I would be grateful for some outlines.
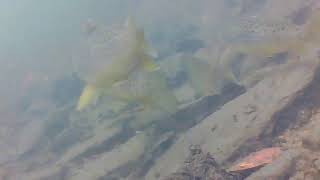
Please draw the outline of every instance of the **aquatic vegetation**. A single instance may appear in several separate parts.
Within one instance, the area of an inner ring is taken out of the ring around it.
[[[289,62],[294,62],[299,60],[299,57],[304,56],[317,47],[319,43],[320,22],[319,20],[320,14],[318,10],[314,10],[306,22],[306,26],[302,28],[300,32],[296,35],[284,36],[275,36],[272,38],[268,37],[253,41],[229,45],[224,51],[220,57],[220,62],[225,69],[231,69],[234,75],[238,75],[237,79],[245,81],[239,83],[249,85],[256,81],[262,80],[264,76],[271,73],[270,67],[276,67],[275,65],[283,64],[287,58]],[[241,64],[241,67],[233,67],[233,64]],[[275,60],[277,55],[281,59]],[[234,72],[240,72],[240,74]],[[261,69],[268,68],[265,70]],[[282,57],[281,55],[286,55]]]

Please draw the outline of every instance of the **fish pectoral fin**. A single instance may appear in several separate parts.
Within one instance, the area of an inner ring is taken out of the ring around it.
[[[230,71],[226,71],[225,77],[228,82],[230,82],[238,84],[239,82],[238,78],[235,76],[233,72],[229,70]]]
[[[159,68],[155,63],[150,60],[148,60],[144,62],[143,65],[143,69],[144,69],[151,72],[152,71],[154,71],[158,69]]]

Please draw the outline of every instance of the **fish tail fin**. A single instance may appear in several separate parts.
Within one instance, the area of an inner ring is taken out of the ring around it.
[[[93,100],[95,96],[96,92],[96,88],[94,86],[90,85],[86,85],[82,92],[81,96],[79,98],[77,106],[77,111],[81,111],[90,104]]]

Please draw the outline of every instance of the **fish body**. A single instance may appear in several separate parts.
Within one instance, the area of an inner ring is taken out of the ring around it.
[[[144,70],[151,71],[157,68],[157,67],[150,56],[146,54],[142,51],[138,49],[131,52],[121,57],[116,61],[115,62],[110,64],[106,67],[102,71],[97,73],[95,80],[93,83],[96,87],[101,88],[109,88],[115,83],[124,80],[128,79],[129,76],[133,73],[137,71],[142,71]]]
[[[218,60],[214,59],[207,59],[191,58],[185,60],[184,65],[185,69],[186,69],[189,81],[193,89],[195,89],[197,94],[201,96],[210,96],[220,94],[225,86],[229,84],[239,84],[238,80],[235,76],[230,65],[227,66]]]
[[[193,89],[195,89],[196,93],[201,96],[207,96],[216,94],[220,93],[220,92],[217,81],[215,81],[216,76],[215,76],[213,67],[211,67],[211,65],[200,59],[191,58],[187,58],[183,60],[183,64],[187,73],[188,79]]]
[[[104,91],[109,91],[107,90],[112,88],[115,84],[128,80],[131,75],[141,71],[150,72],[155,70],[159,67],[155,63],[152,56],[149,52],[150,49],[146,42],[143,30],[138,28],[135,24],[131,17],[129,18],[125,26],[125,31],[121,33],[116,37],[114,37],[113,41],[108,41],[104,50],[106,51],[111,50],[111,54],[105,54],[105,63],[99,67],[92,73],[91,78],[87,78],[87,85],[84,89],[78,103],[77,110],[81,111],[84,108],[91,103],[96,95]],[[130,94],[127,99],[134,98]],[[122,97],[123,95],[127,93],[123,93]],[[137,99],[136,97],[133,99]]]
[[[115,84],[110,89],[105,89],[104,93],[115,98],[128,102],[135,102],[139,103],[144,107],[149,107],[165,111],[170,113],[176,111],[178,104],[177,100],[172,91],[168,88],[165,76],[163,73],[157,70],[158,71],[146,72],[138,72],[132,75],[129,79]]]

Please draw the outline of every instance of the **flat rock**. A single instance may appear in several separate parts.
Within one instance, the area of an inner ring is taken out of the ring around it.
[[[301,63],[292,63],[283,65],[283,68],[263,80],[244,94],[224,105],[220,110],[215,112],[200,123],[179,137],[177,141],[171,146],[169,150],[156,160],[157,161],[144,178],[150,180],[157,179],[161,179],[177,170],[188,156],[188,146],[198,144],[205,152],[209,152],[213,154],[218,163],[222,163],[227,159],[242,145],[250,139],[259,136],[268,124],[272,123],[273,117],[276,113],[291,103],[297,97],[299,92],[309,85],[315,74],[318,63],[313,61]]]

